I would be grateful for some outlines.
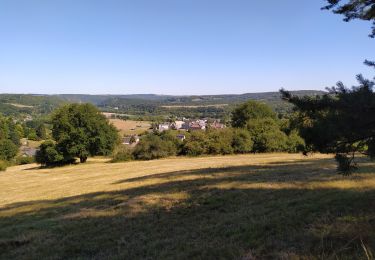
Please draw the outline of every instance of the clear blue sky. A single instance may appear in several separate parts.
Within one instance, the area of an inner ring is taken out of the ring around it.
[[[276,91],[282,87],[290,90],[305,89],[323,89],[341,80],[350,85],[355,84],[355,75],[361,73],[371,77],[370,70],[363,65],[363,60],[373,58],[375,40],[366,37],[370,32],[370,24],[365,22],[344,23],[342,17],[319,9],[326,3],[321,0],[275,0],[271,1],[253,0],[52,0],[0,0],[0,93],[75,93],[108,94],[148,93],[165,94],[213,94]]]

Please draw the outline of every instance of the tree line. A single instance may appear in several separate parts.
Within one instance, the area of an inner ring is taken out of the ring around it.
[[[186,138],[183,142],[177,138],[175,131],[154,132],[143,137],[138,145],[133,150],[125,147],[115,152],[113,162],[132,160],[148,160],[181,155],[191,156],[227,154],[261,153],[270,152],[298,152],[304,150],[304,140],[298,135],[298,130],[293,128],[289,119],[279,119],[276,114],[268,105],[254,101],[249,101],[238,106],[232,113],[232,126],[224,129],[210,129],[203,131],[184,132]]]

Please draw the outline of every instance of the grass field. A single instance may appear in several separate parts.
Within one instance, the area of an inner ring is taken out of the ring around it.
[[[93,159],[86,164],[50,169],[40,169],[35,165],[15,166],[0,174],[0,259],[237,259],[369,259],[375,252],[375,164],[364,160],[360,171],[349,178],[335,174],[335,165],[330,156],[316,155],[309,158],[291,154],[261,154],[192,158],[174,158],[152,161],[110,164],[104,159]]]
[[[119,131],[122,136],[138,134],[144,133],[145,131],[149,130],[151,126],[150,122],[146,121],[137,121],[129,120],[113,119],[109,119],[110,123],[112,123]]]

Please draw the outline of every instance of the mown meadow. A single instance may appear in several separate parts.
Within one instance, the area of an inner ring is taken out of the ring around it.
[[[202,259],[370,259],[375,251],[375,163],[362,159],[360,170],[347,178],[336,173],[336,165],[331,156],[317,154],[307,157],[295,154],[275,154],[217,156],[193,158],[172,158],[150,161],[135,161],[123,163],[108,163],[106,158],[92,158],[87,163],[56,168],[39,168],[37,164],[11,167],[0,174],[0,259]]]

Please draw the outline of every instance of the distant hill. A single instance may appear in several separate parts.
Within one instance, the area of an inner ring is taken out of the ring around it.
[[[280,100],[280,92],[263,92],[261,93],[230,94],[214,95],[189,95],[185,96],[173,95],[140,94],[118,95],[97,95],[75,94],[68,94],[54,95],[68,101],[73,102],[89,102],[97,105],[101,105],[113,99],[118,100],[143,100],[159,102],[164,102],[170,104],[177,103],[175,104],[206,103],[227,103],[225,102],[233,103],[242,102],[248,100]],[[322,91],[308,90],[302,90],[300,91],[292,91],[293,94],[301,96],[307,95],[309,96],[313,95],[317,95],[326,93]]]
[[[257,100],[269,104],[277,113],[287,113],[291,107],[290,105],[281,100],[279,92],[264,92],[262,93],[228,94],[218,95],[196,95],[186,96],[143,94],[119,95],[105,95],[71,94],[48,95],[38,94],[0,94],[0,113],[16,117],[20,115],[46,115],[62,104],[67,103],[91,103],[99,107],[101,110],[111,112],[120,112],[138,117],[150,116],[149,117],[157,116],[168,117],[166,116],[187,117],[209,117],[222,118],[229,116],[230,112],[234,105],[249,100]],[[323,91],[305,90],[291,92],[300,96],[309,95],[307,96],[324,94]]]

